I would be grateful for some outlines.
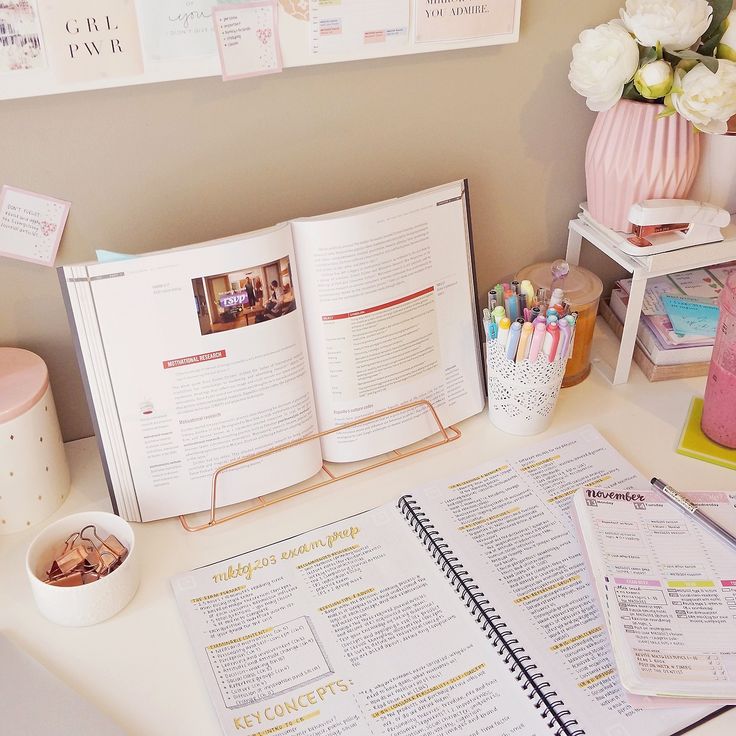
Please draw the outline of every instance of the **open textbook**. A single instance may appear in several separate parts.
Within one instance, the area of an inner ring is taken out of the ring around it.
[[[419,399],[430,400],[445,427],[483,410],[484,398],[466,182],[460,181],[412,195],[326,216],[296,220],[253,233],[113,262],[75,265],[59,269],[114,507],[125,519],[143,521],[202,510],[210,506],[212,473],[223,464]],[[437,423],[420,407],[309,442],[224,473],[218,485],[218,504],[227,505],[281,489],[316,475],[324,461],[348,462],[372,457],[418,441],[437,431]]]
[[[225,734],[311,736],[343,735],[400,736],[539,736],[550,733],[578,736],[670,736],[715,710],[712,706],[636,710],[621,689],[602,619],[569,514],[573,496],[579,487],[639,487],[644,479],[590,425],[404,496],[392,503],[312,531],[175,577],[172,587],[208,691]]]
[[[620,677],[627,690],[642,695],[719,699],[736,703],[736,552],[651,488],[626,492],[616,489],[584,489],[577,493],[574,506],[589,560],[592,577],[604,609]],[[687,492],[688,499],[727,529],[736,529],[736,493],[716,492]]]

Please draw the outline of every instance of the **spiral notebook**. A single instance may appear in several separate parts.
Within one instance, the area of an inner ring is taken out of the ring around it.
[[[173,578],[172,587],[198,663],[224,733],[257,736],[389,735],[534,736],[551,733],[569,736],[670,736],[714,712],[714,707],[634,708],[620,686],[602,618],[588,578],[570,514],[572,497],[579,486],[633,488],[645,481],[593,428],[589,426],[480,466],[400,498],[396,502]]]

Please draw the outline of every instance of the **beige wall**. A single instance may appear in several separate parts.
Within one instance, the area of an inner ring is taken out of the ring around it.
[[[465,176],[470,182],[479,289],[532,261],[559,257],[564,251],[568,223],[584,196],[583,162],[585,141],[594,118],[567,83],[570,49],[581,29],[615,17],[620,0],[523,0],[520,43],[513,45],[285,70],[281,75],[224,83],[214,78],[0,102],[0,181],[66,199],[73,203],[57,264],[93,259],[94,248],[142,252],[244,232],[297,216],[318,214],[410,192]],[[27,348],[40,354],[49,366],[65,439],[88,436],[92,430],[55,271],[5,259],[0,262],[0,344]],[[610,265],[594,263],[603,276],[611,276]]]

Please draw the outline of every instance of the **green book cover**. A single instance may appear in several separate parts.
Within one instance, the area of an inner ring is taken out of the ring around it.
[[[703,398],[696,397],[692,399],[687,419],[682,432],[677,449],[678,453],[728,468],[736,470],[736,449],[730,449],[713,441],[706,436],[701,429],[701,421],[703,409]]]

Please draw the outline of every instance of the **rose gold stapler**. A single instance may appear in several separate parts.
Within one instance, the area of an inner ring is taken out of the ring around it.
[[[671,246],[666,250],[721,241],[725,238],[720,229],[730,224],[730,215],[727,211],[709,203],[691,200],[667,199],[652,199],[633,204],[629,212],[629,220],[633,226],[633,234],[627,238],[628,242],[638,247],[659,246]]]

